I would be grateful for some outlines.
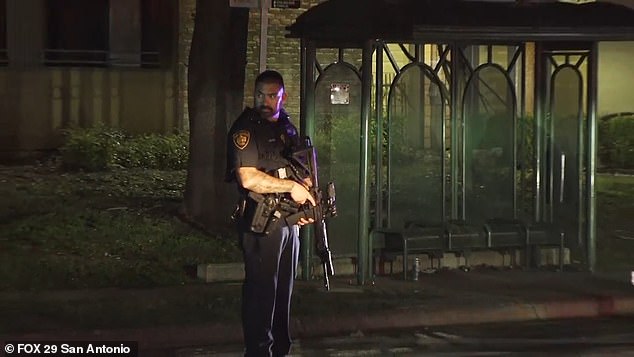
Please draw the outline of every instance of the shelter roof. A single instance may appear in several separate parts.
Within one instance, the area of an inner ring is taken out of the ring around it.
[[[557,41],[634,40],[634,10],[622,5],[600,2],[579,5],[559,2],[536,2],[520,1],[512,2],[465,0],[328,0],[310,9],[298,17],[294,23],[288,27],[289,37],[310,39],[334,43],[358,42],[370,39],[380,39],[390,41],[432,40],[437,41],[472,41],[476,40],[499,41],[517,40],[530,41],[550,40]]]

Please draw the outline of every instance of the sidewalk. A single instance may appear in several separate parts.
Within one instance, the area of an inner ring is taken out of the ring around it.
[[[617,280],[601,278],[588,273],[508,270],[477,268],[470,271],[446,270],[421,275],[419,281],[402,281],[400,275],[376,278],[374,285],[357,286],[353,276],[337,276],[332,279],[330,292],[323,291],[320,281],[298,281],[294,295],[292,329],[294,336],[302,338],[395,328],[458,324],[634,314],[634,287],[625,278],[625,274]],[[242,338],[239,311],[240,283],[233,282],[141,290],[112,289],[62,292],[28,293],[0,293],[0,315],[5,316],[1,323],[0,340],[24,339],[138,341],[141,350],[204,345],[240,343]]]

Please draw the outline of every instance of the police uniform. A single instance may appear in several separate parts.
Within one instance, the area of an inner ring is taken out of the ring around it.
[[[247,197],[248,191],[238,185],[241,197],[246,204],[242,218],[238,222],[238,228],[245,266],[245,277],[242,294],[242,318],[246,355],[285,355],[289,353],[291,344],[289,325],[291,295],[299,256],[299,225],[288,226],[281,223],[272,228],[268,233],[253,233],[249,228],[250,215],[255,202]],[[277,122],[271,122],[262,118],[254,109],[246,108],[233,125],[228,134],[227,161],[227,181],[235,181],[236,170],[240,167],[253,167],[270,174],[289,163],[283,156],[298,143],[298,133],[285,112],[281,110]]]

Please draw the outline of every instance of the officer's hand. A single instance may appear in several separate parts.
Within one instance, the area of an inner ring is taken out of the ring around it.
[[[317,204],[312,196],[304,186],[295,182],[292,188],[290,193],[292,198],[295,202],[299,204],[303,204],[307,201],[308,201],[314,206]]]
[[[305,177],[307,178],[303,179],[303,185],[308,189],[312,187],[313,185],[312,181],[310,177]]]
[[[309,218],[310,219],[300,218],[297,224],[300,226],[301,226],[313,223],[315,219]]]

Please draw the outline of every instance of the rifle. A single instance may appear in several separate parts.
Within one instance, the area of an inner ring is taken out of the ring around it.
[[[294,224],[301,218],[311,218],[315,220],[314,234],[316,251],[322,265],[323,271],[323,280],[326,290],[330,289],[329,277],[335,274],[333,265],[331,252],[329,248],[325,218],[332,217],[336,217],[336,199],[335,186],[333,182],[329,182],[327,186],[326,195],[323,195],[318,182],[318,174],[317,155],[309,137],[304,137],[303,144],[293,152],[288,154],[287,157],[289,164],[291,178],[303,185],[305,179],[309,178],[312,184],[308,189],[309,193],[313,196],[317,205],[315,206],[308,202],[297,209],[297,213],[289,215],[286,220],[289,225]]]

